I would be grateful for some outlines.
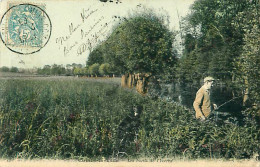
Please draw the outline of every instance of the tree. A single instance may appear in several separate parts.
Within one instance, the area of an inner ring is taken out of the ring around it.
[[[241,28],[245,31],[244,38],[244,44],[242,54],[240,55],[235,63],[236,71],[236,76],[237,86],[244,90],[245,94],[243,100],[244,105],[250,106],[254,108],[253,114],[260,116],[260,71],[260,51],[259,47],[260,39],[260,23],[259,16],[258,12],[260,8],[259,3],[254,3],[256,4],[251,4],[249,8],[245,11],[237,16],[238,21],[242,21],[239,23],[241,24],[236,24],[237,28]]]
[[[107,40],[102,43],[101,45],[94,49],[89,56],[87,63],[89,65],[93,63],[97,63],[101,64],[105,63],[109,63],[110,65],[111,72],[116,74],[135,73],[149,73],[153,75],[163,76],[163,73],[168,72],[170,67],[173,67],[176,62],[176,54],[173,50],[173,41],[175,34],[169,30],[168,26],[165,22],[165,16],[158,16],[148,10],[143,11],[145,12],[134,14],[120,22],[114,29],[112,33]]]
[[[232,86],[232,80],[234,72],[234,62],[238,56],[242,53],[243,43],[243,38],[244,30],[241,28],[236,28],[234,25],[238,24],[237,18],[238,14],[246,10],[253,1],[241,0],[239,4],[234,0],[228,0],[224,1],[218,0],[199,0],[195,1],[191,8],[191,13],[186,19],[185,17],[186,22],[185,23],[186,27],[184,29],[186,33],[184,44],[184,57],[189,58],[192,56],[195,63],[189,62],[195,65],[194,70],[191,70],[190,73],[196,73],[198,80],[202,78],[206,75],[211,75]],[[193,80],[189,80],[189,82],[193,82]],[[182,78],[186,78],[183,75]]]
[[[10,69],[8,67],[4,66],[3,67],[2,66],[0,70],[2,71],[0,72],[9,72]]]
[[[51,66],[49,65],[45,65],[43,69],[42,70],[41,74],[50,75],[51,75]]]
[[[86,64],[89,66],[96,63],[101,64],[104,62],[103,57],[103,55],[102,46],[98,46],[89,54]]]
[[[58,75],[65,74],[66,73],[66,69],[61,65],[53,64],[51,68],[51,74],[54,75]]]
[[[78,75],[79,76],[84,75],[84,69],[82,68],[76,67],[75,69],[74,67],[73,73],[74,75]]]
[[[16,67],[11,67],[10,72],[16,72],[14,73],[19,72],[18,68]]]
[[[92,65],[89,67],[89,72],[92,76],[93,75],[97,76],[99,73],[99,67],[100,65],[96,63]]]
[[[109,75],[110,73],[110,65],[107,63],[103,64],[101,64],[99,68],[99,74],[104,76],[105,75]]]
[[[115,58],[120,58],[123,62],[122,64],[125,68],[125,72],[130,73],[150,73],[153,75],[164,73],[165,68],[169,66],[173,66],[176,58],[172,51],[173,50],[172,46],[174,34],[172,33],[159,17],[151,13],[144,13],[132,16],[117,27],[114,34],[117,38],[114,52],[117,57]]]

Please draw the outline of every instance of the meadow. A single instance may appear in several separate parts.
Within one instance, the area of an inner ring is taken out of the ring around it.
[[[243,126],[236,125],[231,123],[217,123],[212,120],[206,122],[202,122],[195,120],[193,111],[173,102],[168,102],[162,99],[154,99],[140,95],[134,91],[130,91],[115,83],[92,82],[84,79],[14,79],[6,78],[0,80],[0,157],[6,159],[24,158],[29,159],[45,158],[50,159],[69,159],[85,161],[116,161],[124,159],[131,160],[142,160],[147,158],[151,160],[182,158],[195,159],[199,158],[214,159],[228,159],[232,158],[241,159],[247,159],[252,158],[259,153],[259,125],[249,118],[245,122]]]

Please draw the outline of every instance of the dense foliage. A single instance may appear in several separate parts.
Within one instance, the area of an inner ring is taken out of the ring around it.
[[[163,19],[150,12],[143,12],[145,13],[136,14],[127,18],[118,25],[113,31],[109,38],[101,44],[94,49],[90,54],[88,58],[87,64],[90,65],[97,63],[101,64],[105,62],[110,64],[113,72],[117,74],[134,73],[151,73],[152,75],[165,73],[169,71],[173,66],[176,62],[176,54],[173,50],[173,45],[174,36],[173,32],[171,32]]]
[[[260,68],[259,51],[259,32],[260,24],[259,15],[260,5],[259,0],[241,0],[238,4],[236,0],[228,0],[224,1],[218,0],[196,0],[191,8],[191,14],[184,19],[182,29],[184,36],[184,50],[183,55],[179,61],[176,75],[177,75],[180,83],[185,84],[192,85],[196,87],[200,87],[200,81],[205,77],[209,75],[218,79],[220,84],[222,84],[232,89],[232,97],[244,96],[241,102],[245,106],[244,111],[259,120],[260,116],[260,106],[259,99],[260,91],[259,87],[260,81],[259,66]]]
[[[242,28],[236,28],[234,24],[245,24],[236,19],[238,15],[249,7],[252,2],[247,0],[243,0],[238,3],[234,0],[221,1],[219,0],[196,0],[192,6],[190,14],[183,23],[185,28],[183,30],[185,34],[184,55],[180,64],[179,74],[182,82],[190,82],[197,81],[206,76],[209,75],[213,76],[226,82],[231,82],[234,71],[234,60],[242,53],[243,37],[244,32]]]
[[[126,158],[141,158],[139,157],[162,158],[186,157],[193,158],[249,158],[259,151],[259,127],[253,122],[249,121],[243,126],[239,126],[232,124],[225,124],[212,121],[206,122],[199,122],[193,118],[194,113],[174,103],[169,103],[162,100],[154,100],[123,89],[116,84],[108,84],[88,82],[84,80],[57,79],[55,80],[0,80],[0,156],[7,158],[71,158],[85,160],[100,160],[102,157],[111,160],[122,156]]]
[[[241,55],[236,59],[235,63],[236,71],[235,70],[236,76],[236,86],[243,90],[246,90],[247,96],[245,96],[244,101],[245,105],[250,108],[253,105],[253,112],[252,109],[250,114],[254,116],[258,115],[260,118],[260,51],[259,47],[260,41],[260,24],[259,15],[260,5],[258,1],[258,4],[249,6],[247,10],[239,14],[237,19],[245,24],[240,25],[236,25],[237,27],[242,29],[245,31],[244,36],[244,43]]]

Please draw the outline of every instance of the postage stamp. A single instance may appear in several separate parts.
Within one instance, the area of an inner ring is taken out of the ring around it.
[[[1,39],[7,48],[12,51],[16,53],[23,54],[31,54],[40,51],[48,42],[50,38],[52,26],[51,21],[44,9],[44,5],[22,4],[15,5],[13,4],[9,4],[9,9],[5,13],[1,19],[0,26],[0,35]]]

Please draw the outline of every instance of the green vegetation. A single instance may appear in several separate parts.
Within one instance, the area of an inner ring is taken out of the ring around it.
[[[8,67],[4,66],[0,68],[0,71],[3,72],[9,72],[10,70]]]
[[[102,76],[111,74],[111,68],[109,64],[107,63],[103,63],[105,64],[101,64],[99,68],[99,74],[102,75]]]
[[[170,31],[166,22],[166,16],[158,16],[146,9],[143,13],[138,13],[131,16],[123,21],[114,28],[113,32],[106,41],[102,43],[93,50],[90,54],[87,61],[87,65],[91,65],[96,63],[100,64],[107,63],[109,64],[113,73],[121,75],[128,73],[148,73],[152,75],[165,75],[173,68],[176,63],[176,54],[173,47],[173,41],[175,36],[174,32]]]
[[[62,65],[52,64],[54,65],[46,65],[42,68],[38,68],[37,70],[37,74],[44,75],[73,75],[73,69],[77,68],[78,67],[82,67],[82,65],[78,65],[74,63],[72,65],[68,64],[67,63],[66,68]]]
[[[232,89],[232,96],[244,96],[242,103],[244,105],[246,113],[259,120],[260,112],[260,108],[259,97],[260,93],[259,84],[260,84],[259,69],[260,65],[259,50],[260,29],[259,14],[260,5],[259,0],[254,0],[250,1],[246,0],[242,0],[238,3],[234,0],[228,0],[224,1],[218,0],[196,0],[192,6],[190,15],[183,20],[184,45],[183,43],[184,49],[183,55],[178,63],[178,66],[176,75],[180,83],[185,84],[190,84],[198,88],[201,80],[206,76],[210,75],[220,80],[221,83]]]
[[[133,14],[121,21],[119,25],[115,27],[109,38],[98,46],[91,52],[87,61],[88,66],[98,64],[109,63],[112,72],[119,75],[145,73],[148,77],[150,81],[148,92],[154,92],[163,90],[162,84],[167,83],[179,84],[183,87],[189,87],[195,90],[199,88],[204,77],[211,76],[220,81],[216,84],[224,85],[227,89],[232,90],[222,95],[231,98],[242,97],[239,102],[244,106],[238,112],[244,112],[245,115],[249,115],[260,123],[260,85],[259,69],[260,65],[259,48],[260,30],[259,13],[260,5],[259,0],[242,0],[238,4],[236,0],[197,0],[191,7],[191,13],[181,21],[182,52],[178,60],[174,43],[176,32],[169,31],[168,24],[168,19],[167,15],[156,15],[150,10],[145,8],[141,13]]]
[[[100,65],[97,63],[94,64],[89,67],[89,72],[92,76],[93,75],[97,76],[99,73],[99,69]]]
[[[153,100],[147,97],[143,97],[138,94],[122,89],[118,85],[88,82],[84,80],[73,80],[66,79],[62,80],[0,80],[0,135],[0,157],[5,158],[68,158],[84,160],[98,160],[102,158],[111,159],[123,156],[127,158],[150,157],[155,158],[178,157],[201,158],[249,158],[259,151],[259,128],[254,121],[250,120],[242,127],[236,125],[211,122],[202,123],[197,121],[193,118],[194,113],[176,104],[167,102],[162,100]]]
[[[147,74],[154,83],[150,84],[149,91],[154,93],[157,98],[144,97],[131,91],[122,89],[118,85],[88,82],[84,80],[0,80],[0,156],[12,158],[18,157],[29,158],[68,158],[88,160],[96,160],[103,157],[110,159],[117,158],[121,156],[129,158],[149,157],[156,158],[178,157],[199,158],[250,158],[255,154],[259,154],[260,146],[259,140],[260,136],[259,126],[260,118],[260,70],[259,43],[260,37],[259,8],[259,0],[242,0],[238,3],[234,0],[197,0],[192,6],[190,15],[182,20],[181,31],[183,39],[183,52],[178,60],[174,46],[175,32],[170,31],[167,24],[168,16],[158,16],[147,10],[124,19],[114,30],[109,38],[94,49],[89,56],[85,67],[75,64],[63,66],[55,64],[51,66],[47,65],[42,69],[38,69],[38,74],[53,75],[80,75],[105,76],[113,74],[120,75],[128,73],[133,74]],[[194,117],[194,112],[177,103],[163,101],[160,95],[164,94],[161,83],[177,83],[183,87],[187,86],[194,90],[198,88],[202,79],[209,74],[221,82],[217,82],[223,86],[218,89],[232,90],[220,95],[221,100],[236,98],[236,102],[226,108],[242,115],[242,123],[236,124],[211,120],[207,122],[198,122]],[[14,68],[2,67],[0,71],[18,71]],[[127,81],[139,83],[145,79],[140,77],[137,81],[132,79]]]
[[[234,25],[237,24],[245,24],[243,23],[238,23],[237,18],[238,14],[243,11],[249,6],[250,2],[246,0],[242,0],[239,4],[233,0],[224,1],[216,0],[196,0],[191,9],[192,12],[186,19],[183,24],[187,24],[184,30],[185,34],[185,38],[184,47],[185,47],[184,54],[181,60],[179,72],[182,82],[192,82],[197,81],[198,84],[200,79],[208,75],[213,76],[225,82],[231,82],[234,71],[234,62],[241,53],[243,42],[243,31],[236,29]]]
[[[54,65],[46,65],[42,68],[38,68],[37,70],[37,74],[44,75],[66,76],[107,76],[113,75],[110,68],[110,65],[107,63],[101,64],[95,63],[89,66],[84,67],[80,64],[76,64],[74,62],[71,66],[71,64],[67,64],[65,68],[63,65],[52,64]]]
[[[9,68],[5,66],[4,66],[0,68],[0,72],[11,72],[15,73],[19,72],[18,68],[17,67],[13,67]]]

